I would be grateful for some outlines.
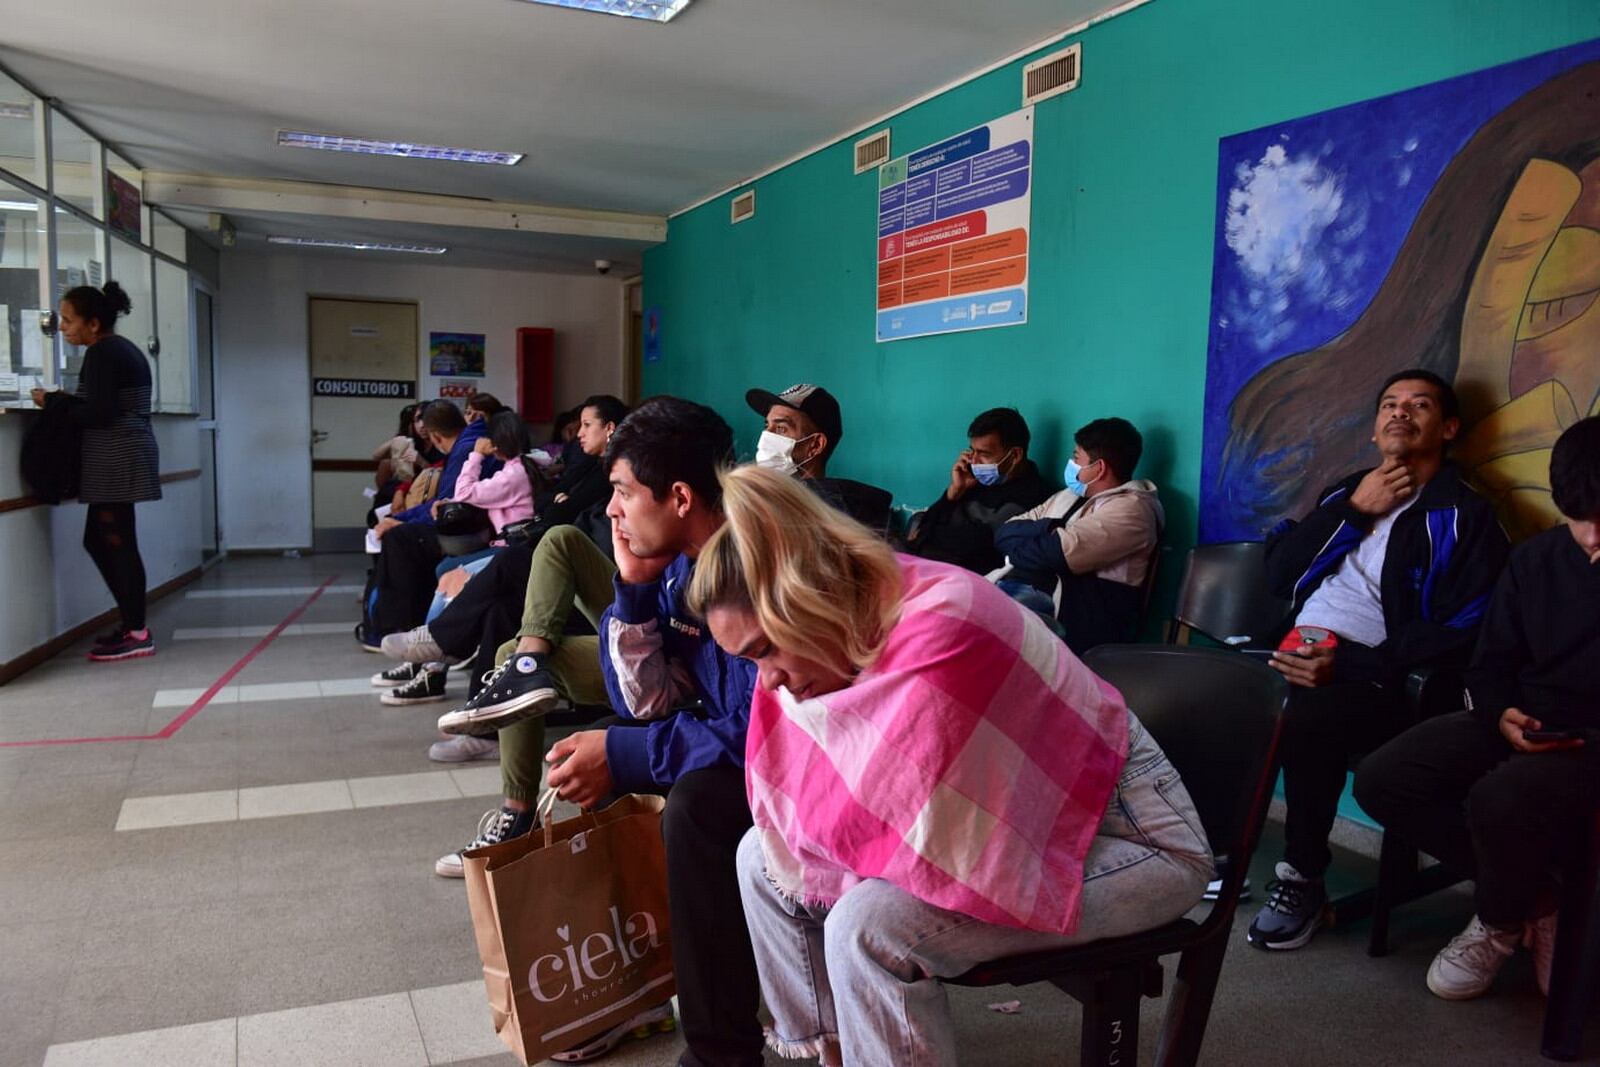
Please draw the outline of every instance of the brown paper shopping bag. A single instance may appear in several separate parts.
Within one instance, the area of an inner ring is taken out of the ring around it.
[[[669,934],[665,854],[659,825],[664,798],[630,794],[603,810],[559,822],[515,840],[464,853],[469,904],[496,1032],[525,1065],[545,1060],[549,1054],[578,1045],[675,994]]]

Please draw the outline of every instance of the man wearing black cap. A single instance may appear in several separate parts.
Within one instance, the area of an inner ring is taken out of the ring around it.
[[[766,421],[757,447],[756,464],[800,478],[828,504],[874,530],[886,531],[893,496],[883,489],[848,479],[826,477],[826,466],[842,436],[842,418],[837,400],[824,388],[804,383],[792,385],[779,393],[753,388],[746,393],[747,404]]]

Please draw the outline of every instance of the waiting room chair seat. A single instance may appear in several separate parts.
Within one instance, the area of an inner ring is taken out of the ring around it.
[[[1270,800],[1287,685],[1279,675],[1249,658],[1219,650],[1170,646],[1106,645],[1091,650],[1083,659],[1093,670],[1120,690],[1126,701],[1180,773],[1199,812],[1214,850],[1247,857],[1254,851]],[[1103,940],[1068,949],[1006,958],[980,964],[952,982],[968,986],[1023,985],[1049,981],[1084,1005],[1080,1063],[1087,1065],[1136,1064],[1140,997],[1161,995],[1164,974],[1160,956],[1181,953],[1155,1062],[1188,1065],[1197,1062],[1247,865],[1231,864],[1221,893],[1200,922],[1185,918],[1142,933]]]
[[[1555,951],[1541,1043],[1542,1055],[1555,1060],[1575,1060],[1580,1057],[1584,1027],[1600,994],[1600,811],[1596,812],[1576,846],[1566,872],[1559,912]]]
[[[1284,626],[1291,603],[1272,594],[1267,587],[1264,567],[1265,543],[1242,541],[1197,545],[1189,552],[1174,618],[1175,638],[1186,638],[1190,630],[1222,645],[1231,637],[1245,637],[1249,640],[1231,647],[1264,648],[1273,646]]]

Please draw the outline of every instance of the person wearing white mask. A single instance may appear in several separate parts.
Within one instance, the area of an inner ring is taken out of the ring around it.
[[[1146,583],[1165,518],[1154,483],[1131,477],[1142,454],[1142,436],[1129,421],[1114,417],[1094,420],[1076,431],[1074,453],[1064,472],[1065,487],[1037,507],[1005,523],[995,533],[995,543],[1007,562],[987,576],[1015,599],[1055,620],[1067,644],[1080,655],[1096,644],[1135,639]]]
[[[748,406],[766,421],[759,439],[755,464],[799,479],[831,506],[876,531],[887,531],[893,495],[881,488],[853,480],[827,476],[827,466],[843,435],[842,419],[839,403],[825,388],[801,382],[776,393],[754,388],[745,393]]]

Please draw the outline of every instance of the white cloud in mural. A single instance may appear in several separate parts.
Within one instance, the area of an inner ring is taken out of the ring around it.
[[[1229,299],[1229,326],[1247,332],[1259,351],[1269,351],[1295,331],[1298,311],[1347,306],[1362,257],[1354,244],[1367,227],[1366,203],[1346,197],[1340,175],[1324,166],[1316,155],[1291,156],[1283,143],[1268,146],[1256,164],[1242,163],[1235,169],[1235,183],[1229,192],[1223,238],[1237,259],[1246,288]]]

